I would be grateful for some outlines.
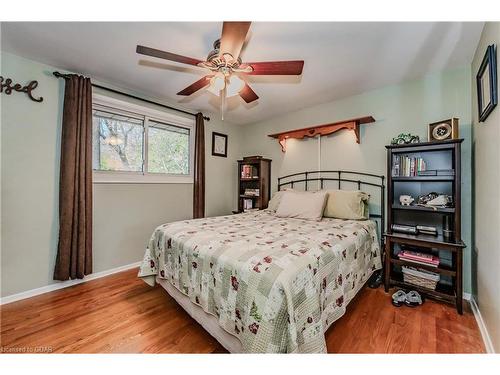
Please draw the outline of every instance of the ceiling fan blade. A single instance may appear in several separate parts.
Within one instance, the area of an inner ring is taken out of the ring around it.
[[[198,65],[203,60],[200,60],[168,52],[148,47],[139,45],[137,45],[136,52],[139,54],[150,56],[177,62],[192,65]]]
[[[219,51],[219,56],[223,56],[225,54],[230,54],[234,60],[237,60],[240,54],[241,50],[246,38],[251,22],[224,22],[222,32]]]
[[[251,88],[248,84],[245,84],[245,85],[241,91],[240,89],[239,95],[243,98],[246,103],[250,103],[258,99],[259,98],[258,96]]]
[[[304,61],[300,60],[295,61],[278,61],[266,62],[244,63],[244,65],[251,66],[253,69],[253,71],[246,74],[253,75],[301,75],[303,69]]]
[[[177,93],[177,95],[188,96],[192,94],[210,84],[210,82],[211,76],[205,76],[184,89]]]

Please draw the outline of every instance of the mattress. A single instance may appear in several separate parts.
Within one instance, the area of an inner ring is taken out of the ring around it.
[[[182,221],[161,225],[152,234],[138,276],[151,285],[158,280],[168,280],[168,284],[183,296],[207,315],[212,316],[222,330],[237,339],[242,347],[225,347],[232,352],[326,352],[324,333],[333,322],[343,315],[347,304],[375,270],[381,268],[381,262],[375,222],[332,219],[325,218],[318,222],[288,218],[278,218],[270,211],[265,210],[243,214]],[[195,316],[183,302],[168,291],[198,322],[204,318]]]

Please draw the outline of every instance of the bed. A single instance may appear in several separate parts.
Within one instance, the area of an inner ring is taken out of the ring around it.
[[[372,274],[382,267],[376,220],[348,220],[325,218],[318,222],[300,219],[278,217],[270,209],[241,214],[182,221],[161,225],[152,234],[138,276],[151,285],[158,283],[197,321],[231,353],[326,353],[325,331],[345,313],[348,304]],[[279,189],[287,183],[279,179]],[[306,185],[315,179],[310,174]],[[339,174],[338,179],[350,181]],[[304,182],[295,178],[295,183]]]

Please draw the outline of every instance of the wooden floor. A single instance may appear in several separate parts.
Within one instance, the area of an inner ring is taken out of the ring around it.
[[[3,352],[72,352],[91,353],[117,352],[124,353],[224,353],[222,346],[205,331],[160,287],[151,288],[136,277],[137,270],[130,270],[100,279],[28,299],[1,306],[0,311],[1,326],[0,343]],[[345,316],[333,324],[326,334],[328,351],[332,353],[472,353],[485,352],[479,331],[473,315],[467,310],[463,316],[458,315],[453,307],[429,301],[419,308],[412,309],[407,307],[396,308],[391,305],[389,296],[380,288],[375,291],[365,287],[351,303]]]

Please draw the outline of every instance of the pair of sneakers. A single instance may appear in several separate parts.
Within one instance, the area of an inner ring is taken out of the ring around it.
[[[402,290],[399,290],[392,295],[392,304],[397,307],[404,305],[411,307],[415,307],[423,304],[423,298],[418,292],[413,290],[406,293]]]

